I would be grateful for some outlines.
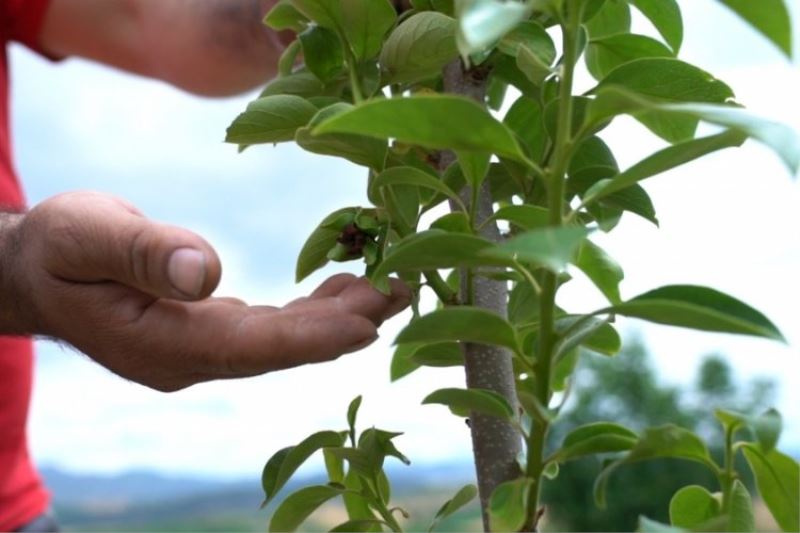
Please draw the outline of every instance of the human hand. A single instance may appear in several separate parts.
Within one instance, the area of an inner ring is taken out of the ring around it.
[[[373,289],[366,280],[346,274],[331,277],[308,297],[299,299],[283,307],[249,306],[234,298],[208,298],[221,278],[221,262],[212,248],[204,239],[186,230],[151,222],[125,201],[102,194],[81,192],[61,195],[41,203],[21,218],[15,229],[16,250],[4,277],[3,300],[10,300],[17,310],[10,332],[40,334],[63,339],[118,375],[161,391],[174,391],[207,380],[243,377],[306,364],[327,361],[365,347],[377,338],[377,326],[406,307],[410,299],[408,289],[396,279],[392,283],[392,294],[388,297]]]

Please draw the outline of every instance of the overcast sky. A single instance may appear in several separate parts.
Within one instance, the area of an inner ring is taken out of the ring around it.
[[[220,253],[225,270],[219,294],[239,296],[251,303],[281,304],[307,292],[341,267],[330,267],[297,287],[293,282],[294,259],[307,235],[328,212],[345,205],[366,204],[362,170],[332,158],[310,155],[290,145],[252,149],[241,155],[221,141],[226,127],[252,96],[216,101],[190,97],[166,86],[75,60],[53,65],[17,47],[12,52],[16,153],[31,204],[63,191],[92,188],[126,197],[153,218],[191,228],[207,237]],[[417,462],[467,459],[471,453],[465,424],[437,406],[419,407],[420,400],[434,388],[463,385],[459,370],[424,370],[394,385],[388,382],[391,340],[409,316],[402,315],[383,327],[381,339],[372,347],[333,363],[240,381],[205,384],[166,396],[123,381],[79,355],[51,343],[38,343],[37,379],[32,410],[31,443],[36,460],[82,471],[113,472],[136,467],[228,477],[257,474],[267,456],[318,429],[342,428],[344,411],[351,397],[364,393],[363,423],[407,432],[397,444]],[[779,407],[787,421],[782,447],[800,450],[800,323],[797,308],[800,297],[800,188],[773,154],[750,142],[742,150],[728,151],[647,182],[661,221],[660,230],[628,215],[611,239],[600,240],[628,271],[622,293],[627,298],[661,285],[679,283],[706,284],[732,294],[764,311],[784,331],[790,345],[620,321],[624,331],[641,330],[666,381],[682,384],[693,378],[700,358],[711,351],[726,354],[740,380],[762,375],[780,382]],[[800,126],[800,72],[767,43],[711,0],[683,1],[688,31],[682,58],[717,74],[734,88],[740,101],[756,112]],[[625,168],[662,144],[631,120],[620,119],[604,135]],[[598,293],[578,275],[564,294],[560,304],[586,312],[604,303]]]

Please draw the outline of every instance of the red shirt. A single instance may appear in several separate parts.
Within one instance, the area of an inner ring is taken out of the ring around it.
[[[36,473],[29,456],[27,443],[26,426],[32,383],[33,359],[31,339],[0,337],[0,531],[9,531],[20,527],[45,512],[49,504],[49,497]],[[19,42],[35,49],[39,30],[49,0],[0,0],[0,211],[18,211],[24,209],[25,201],[13,165],[10,140],[8,59],[6,53],[6,44],[11,41]]]

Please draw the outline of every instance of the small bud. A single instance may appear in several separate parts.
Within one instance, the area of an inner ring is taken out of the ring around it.
[[[331,248],[327,254],[327,259],[337,262],[344,262],[352,259],[349,253],[348,247],[338,242],[333,248]]]

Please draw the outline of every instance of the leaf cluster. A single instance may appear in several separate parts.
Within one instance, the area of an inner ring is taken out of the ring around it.
[[[384,468],[385,459],[392,457],[407,465],[411,462],[394,446],[393,439],[403,434],[372,428],[366,429],[359,434],[355,427],[362,398],[358,395],[350,404],[347,411],[348,429],[343,431],[323,431],[312,434],[297,445],[281,449],[267,461],[262,474],[262,486],[266,497],[262,507],[272,502],[296,471],[315,453],[322,451],[329,480],[328,484],[305,487],[285,497],[276,508],[270,521],[269,530],[277,532],[295,531],[317,508],[334,499],[341,498],[348,515],[348,520],[334,527],[331,531],[358,532],[382,531],[384,527],[392,531],[402,531],[397,516],[408,518],[408,513],[400,507],[391,507],[391,486]],[[473,499],[478,491],[474,486],[468,485],[459,490],[453,498],[444,504],[433,519],[430,531],[443,519],[454,513]]]
[[[437,310],[415,317],[397,338],[391,378],[398,379],[424,366],[460,366],[469,344],[495,345],[512,356],[516,380],[516,399],[485,389],[442,389],[431,394],[424,402],[443,404],[459,416],[490,415],[517,429],[529,453],[538,451],[559,408],[551,405],[554,393],[568,389],[580,348],[612,357],[622,345],[613,323],[617,315],[699,330],[785,340],[774,324],[758,310],[713,288],[672,284],[626,299],[621,288],[623,268],[590,236],[614,231],[623,216],[635,215],[658,225],[655,205],[642,183],[715,152],[755,139],[772,148],[793,173],[800,169],[800,136],[788,127],[752,115],[736,102],[734,92],[723,80],[678,58],[684,32],[677,0],[411,0],[411,9],[399,13],[388,0],[280,0],[264,21],[272,29],[293,31],[297,37],[280,60],[280,74],[228,128],[227,141],[241,146],[292,141],[309,152],[342,158],[365,168],[369,205],[343,208],[323,219],[304,245],[297,262],[298,281],[332,261],[364,260],[367,275],[377,289],[388,291],[388,276],[397,275],[417,292],[430,289],[440,301]],[[698,438],[677,427],[656,427],[640,435],[611,422],[579,428],[548,458],[532,455],[520,464],[523,476],[497,486],[485,510],[493,529],[535,528],[541,477],[557,475],[557,464],[593,453],[627,452],[601,475],[597,494],[602,495],[603,479],[625,462],[663,456],[687,457],[718,470]],[[370,511],[350,518],[396,529],[381,476],[383,457],[394,454],[391,433],[369,430],[356,441],[351,427],[351,448],[322,443],[332,464],[346,462],[357,486],[338,479],[285,502],[275,527],[288,529],[300,523],[282,520],[334,497],[359,498]],[[627,114],[665,142],[663,148],[622,170],[601,134],[615,119]],[[790,22],[783,1],[719,0],[790,55]],[[575,274],[586,276],[609,303],[596,310],[566,310],[556,305],[556,293]],[[506,314],[475,306],[474,279],[502,281],[509,289]],[[747,490],[726,469],[720,513],[729,519],[747,504]],[[784,460],[761,442],[739,445],[757,475]],[[597,83],[580,94],[574,94],[574,71],[581,58]],[[633,11],[651,21],[655,35],[640,35],[630,31]],[[489,216],[477,209],[481,195],[488,195],[493,210]],[[717,127],[715,134],[697,137],[700,122]],[[508,92],[517,97],[501,119],[499,113]],[[486,228],[504,228],[500,238],[490,238]],[[777,481],[760,481],[762,493]],[[695,489],[680,498],[698,497]]]

